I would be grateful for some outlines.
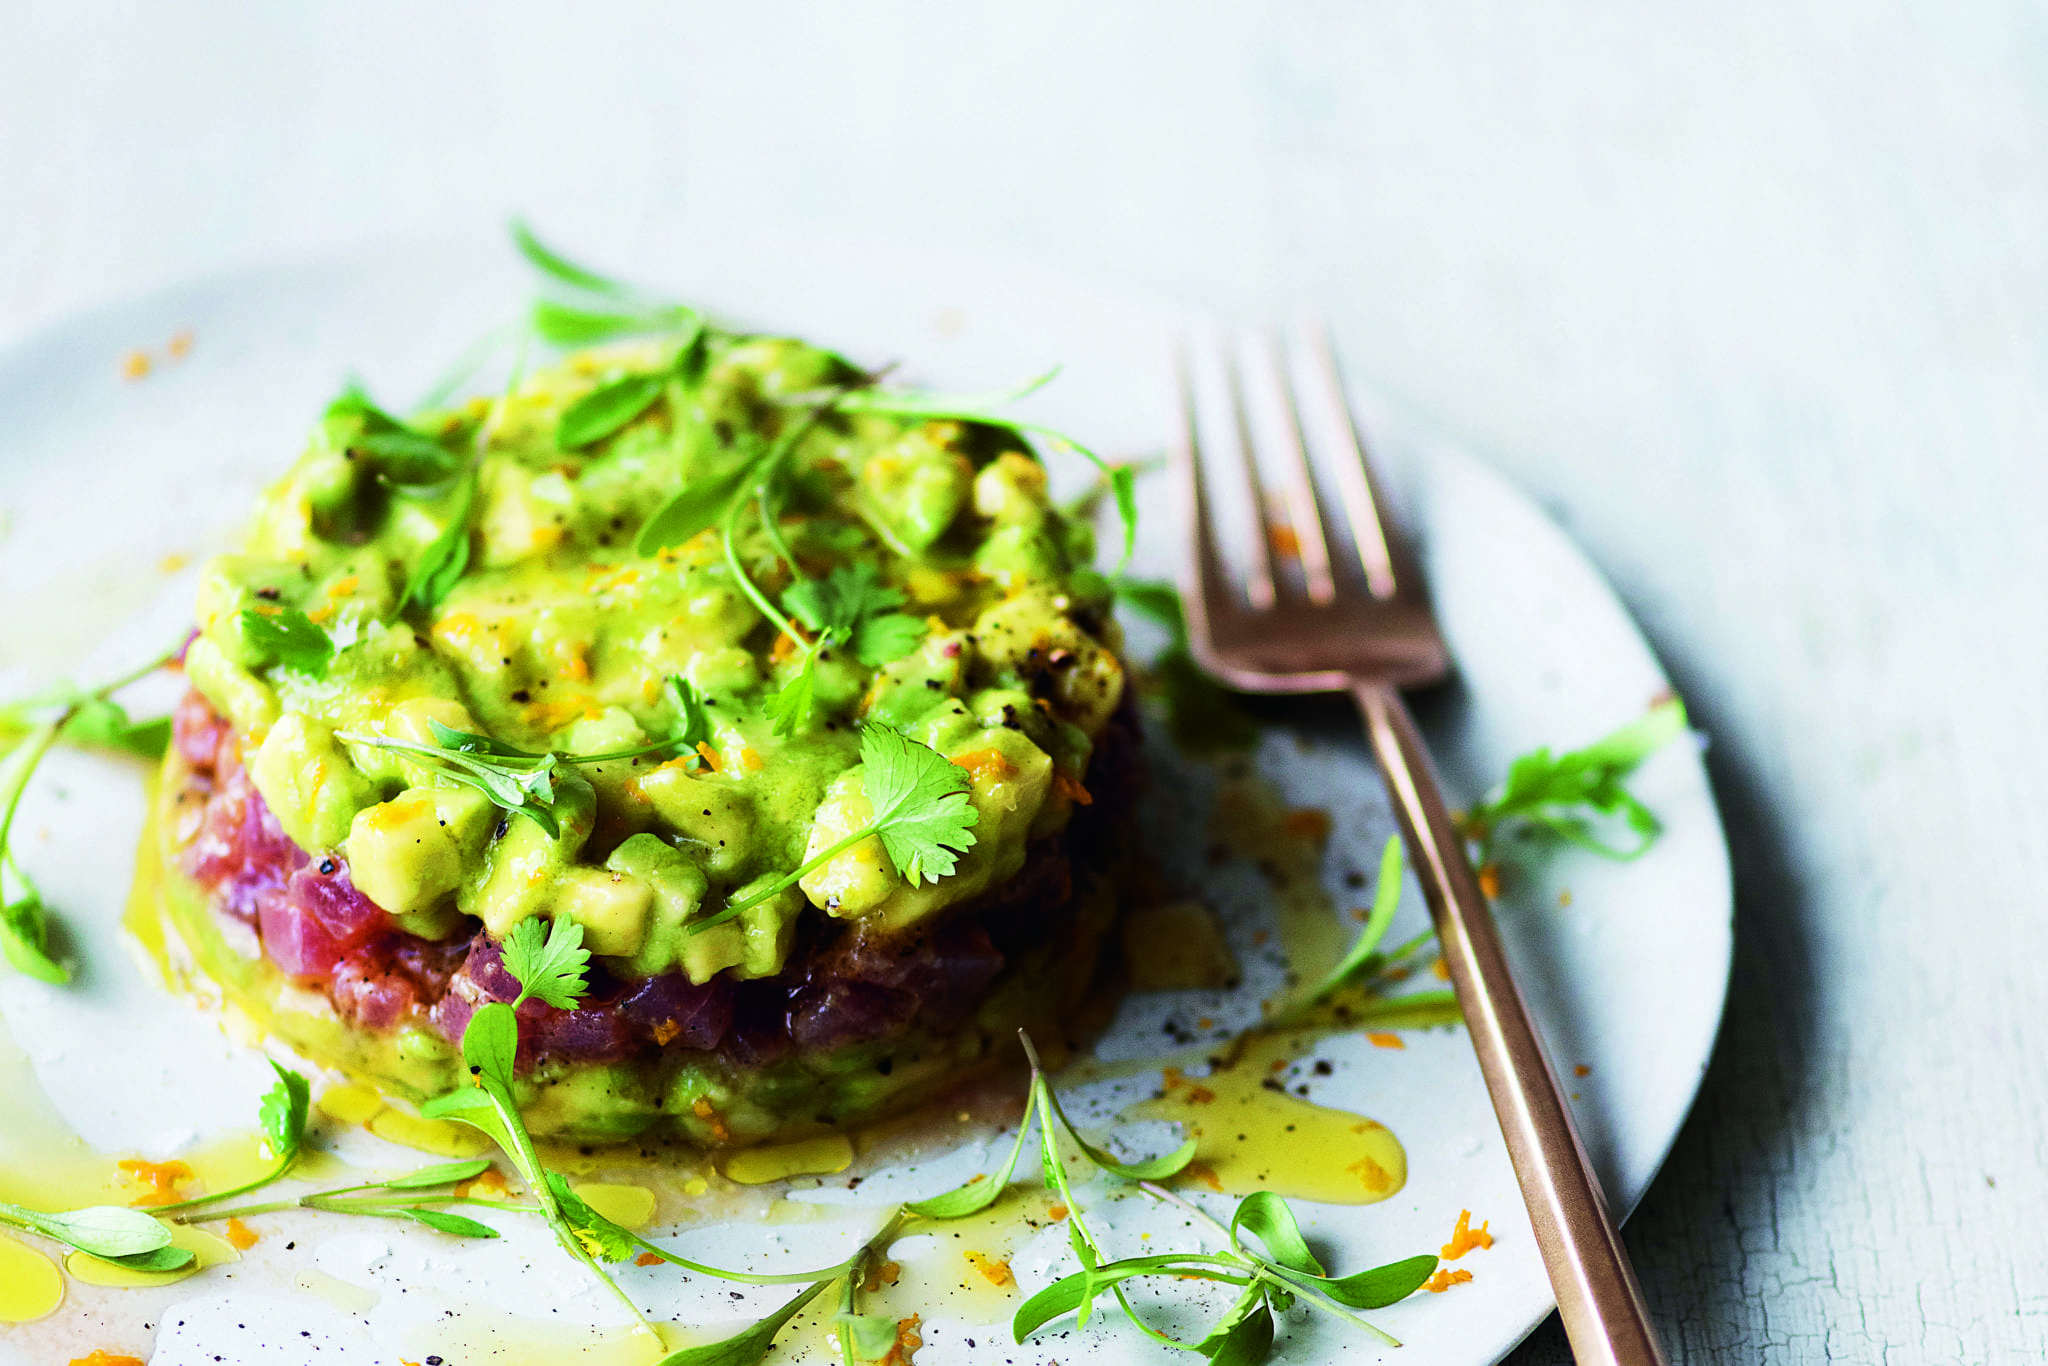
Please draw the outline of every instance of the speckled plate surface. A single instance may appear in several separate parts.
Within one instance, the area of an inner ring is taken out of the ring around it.
[[[322,405],[351,374],[397,400],[423,390],[450,358],[516,309],[528,286],[508,247],[470,242],[386,249],[228,276],[80,318],[0,353],[0,688],[10,695],[65,672],[88,678],[145,657],[184,628],[196,560],[228,543],[257,489],[290,461]],[[153,1342],[156,1364],[629,1359],[617,1306],[574,1274],[539,1232],[507,1216],[504,1239],[483,1245],[326,1218],[176,1285],[142,1292],[71,1287],[63,1307],[37,1323],[0,1328],[0,1366]],[[62,917],[85,972],[67,989],[0,974],[0,1172],[133,1155],[164,1158],[247,1127],[268,1073],[258,1052],[161,987],[120,927],[144,803],[137,769],[110,761],[58,754],[23,808],[21,854]],[[1499,912],[1512,956],[1555,1059],[1569,1070],[1587,1148],[1618,1208],[1631,1210],[1659,1167],[1694,1095],[1718,1025],[1730,957],[1730,885],[1720,825],[1697,753],[1675,745],[1651,759],[1634,784],[1668,831],[1642,860],[1618,865],[1568,851],[1515,882]],[[1174,306],[1000,261],[706,226],[634,272],[754,325],[801,334],[939,387],[981,393],[1064,364],[1029,409],[1122,459],[1160,451],[1171,419],[1166,343],[1187,320]],[[1460,677],[1420,706],[1455,801],[1475,796],[1527,747],[1580,744],[1637,715],[1667,683],[1612,592],[1556,527],[1491,471],[1361,387],[1358,404],[1405,519],[1417,531]],[[1312,1241],[1348,1270],[1438,1247],[1462,1208],[1490,1221],[1496,1245],[1459,1261],[1474,1280],[1373,1316],[1409,1346],[1395,1351],[1292,1310],[1283,1322],[1279,1359],[1493,1363],[1551,1308],[1551,1295],[1462,1029],[1409,1030],[1397,1050],[1352,1035],[1325,1037],[1294,1071],[1315,1101],[1378,1119],[1406,1146],[1406,1186],[1376,1205],[1300,1205]],[[1155,852],[1221,914],[1246,973],[1235,992],[1131,996],[1098,1048],[1104,1060],[1157,1057],[1165,1033],[1251,1021],[1285,968],[1267,944],[1273,889],[1243,865],[1204,870],[1217,775],[1155,746],[1159,777],[1145,822]],[[845,1182],[797,1182],[776,1222],[703,1220],[676,1233],[677,1246],[759,1268],[817,1265],[831,1246],[857,1241],[891,1199],[931,1193],[991,1165],[994,1149],[976,1140],[947,1156]],[[1276,719],[1253,764],[1287,804],[1327,810],[1335,828],[1320,869],[1337,906],[1360,903],[1345,874],[1370,869],[1392,822],[1356,729],[1340,712],[1309,706]],[[1011,1345],[1003,1296],[944,1294],[934,1272],[917,1362],[1153,1361],[1165,1352],[1114,1323]],[[763,1313],[784,1291],[744,1291],[630,1267],[622,1279],[651,1313],[717,1331]],[[1149,476],[1137,572],[1170,577],[1178,557],[1171,485]],[[1141,1201],[1104,1207],[1111,1239],[1154,1250],[1189,1233]],[[1144,1071],[1075,1088],[1076,1108],[1100,1127],[1159,1080]],[[423,1162],[349,1126],[327,1124],[320,1140],[345,1162],[391,1168]],[[1065,1271],[1051,1230],[1019,1243],[1010,1261],[1025,1292]],[[900,1250],[911,1274],[955,1253],[930,1239]],[[825,1359],[822,1334],[792,1329],[783,1357]],[[146,379],[123,378],[124,357],[142,349],[155,359]],[[1395,938],[1426,923],[1412,890]],[[189,329],[190,353],[172,357],[170,339]]]

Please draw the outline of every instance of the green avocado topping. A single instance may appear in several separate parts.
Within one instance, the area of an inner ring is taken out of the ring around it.
[[[796,341],[723,332],[691,315],[671,335],[580,352],[489,399],[398,420],[353,388],[331,406],[295,468],[265,495],[241,553],[218,556],[204,573],[189,678],[243,733],[252,779],[294,841],[348,858],[356,885],[416,934],[451,937],[478,919],[499,938],[533,917],[574,921],[591,950],[629,976],[681,969],[694,980],[779,972],[804,909],[903,930],[1014,875],[1030,842],[1063,826],[1124,682],[1106,581],[1090,569],[1092,531],[1056,508],[1021,428],[877,401],[866,376],[838,356]],[[862,734],[877,726],[957,766],[973,832],[905,870],[879,813]]]

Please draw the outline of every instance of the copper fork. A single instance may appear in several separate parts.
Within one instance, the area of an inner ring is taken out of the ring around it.
[[[1637,1282],[1555,1076],[1516,984],[1459,831],[1446,807],[1430,757],[1399,690],[1443,679],[1452,665],[1415,560],[1387,518],[1323,328],[1295,329],[1290,368],[1278,343],[1262,337],[1247,364],[1223,358],[1222,403],[1232,417],[1224,460],[1238,471],[1221,497],[1248,500],[1256,523],[1237,581],[1228,566],[1210,507],[1220,500],[1204,470],[1195,380],[1185,345],[1177,359],[1184,422],[1178,460],[1192,509],[1184,597],[1193,654],[1221,682],[1240,691],[1272,694],[1349,692],[1357,702],[1421,884],[1577,1362],[1661,1366],[1665,1361]],[[1303,417],[1313,420],[1348,528],[1356,567],[1333,556],[1302,431]],[[1277,566],[1263,497],[1273,493],[1288,533],[1271,536],[1285,552]],[[1247,382],[1266,396],[1264,432],[1255,433],[1245,401]]]

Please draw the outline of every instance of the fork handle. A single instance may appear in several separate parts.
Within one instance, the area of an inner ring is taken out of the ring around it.
[[[1392,685],[1358,679],[1352,687],[1434,920],[1441,950],[1508,1148],[1575,1359],[1582,1366],[1664,1366],[1667,1360],[1651,1325],[1638,1283],[1524,1001],[1512,977],[1488,906],[1441,794],[1434,767],[1407,707]]]

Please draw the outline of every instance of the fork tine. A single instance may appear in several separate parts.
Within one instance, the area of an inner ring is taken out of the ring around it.
[[[1309,599],[1318,606],[1327,606],[1334,600],[1336,588],[1311,468],[1300,425],[1295,398],[1287,378],[1277,337],[1263,329],[1257,338],[1252,369],[1274,419],[1273,432],[1285,470],[1283,492]]]
[[[1333,352],[1326,321],[1304,322],[1296,328],[1297,351],[1308,356],[1308,408],[1318,417],[1326,439],[1332,443],[1334,474],[1371,596],[1382,601],[1394,598],[1398,586],[1388,538],[1376,504],[1366,452],[1351,414]]]
[[[1246,571],[1245,596],[1255,610],[1269,611],[1276,602],[1276,589],[1264,502],[1255,459],[1255,446],[1236,357],[1225,346],[1221,357],[1232,419],[1230,426],[1235,459],[1243,478],[1253,521]]]
[[[1215,532],[1213,519],[1209,512],[1195,400],[1187,341],[1183,336],[1174,345],[1174,370],[1181,419],[1180,436],[1175,456],[1183,471],[1191,516],[1190,539],[1193,549],[1197,591],[1183,604],[1191,625],[1204,624],[1201,635],[1208,635],[1205,624],[1209,615],[1227,610],[1235,595]]]

